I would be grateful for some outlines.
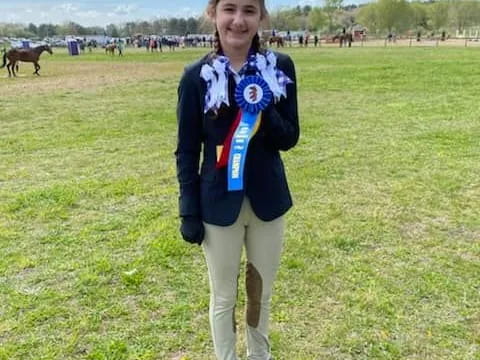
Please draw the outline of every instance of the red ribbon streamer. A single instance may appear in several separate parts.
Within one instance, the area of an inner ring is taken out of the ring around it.
[[[216,164],[216,168],[219,169],[227,166],[233,136],[240,122],[241,118],[241,110],[239,110],[234,121],[232,123],[228,133],[224,141],[223,147],[220,158],[218,160]]]

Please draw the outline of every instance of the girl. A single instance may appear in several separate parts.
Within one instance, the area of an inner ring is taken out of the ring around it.
[[[245,245],[247,258],[246,275],[247,308],[246,312],[248,360],[272,360],[268,333],[269,311],[274,278],[279,265],[284,233],[284,215],[292,205],[280,152],[292,148],[298,142],[299,132],[294,64],[288,56],[261,49],[258,33],[261,24],[267,20],[268,14],[263,0],[209,0],[206,12],[216,27],[214,51],[195,63],[187,67],[179,84],[177,114],[178,123],[177,172],[180,188],[179,204],[181,220],[180,232],[185,240],[191,243],[202,244],[208,268],[211,290],[210,311],[209,315],[216,358],[220,360],[236,360],[236,331],[235,308],[242,249]],[[199,170],[200,153],[203,161]]]

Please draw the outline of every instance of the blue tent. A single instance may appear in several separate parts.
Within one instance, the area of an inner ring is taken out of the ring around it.
[[[69,55],[74,56],[79,55],[79,45],[77,41],[75,40],[69,40],[68,39],[67,44]]]

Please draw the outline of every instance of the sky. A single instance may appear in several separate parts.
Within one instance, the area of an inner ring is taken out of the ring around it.
[[[32,23],[36,24],[47,23],[60,24],[67,21],[73,21],[85,26],[104,26],[111,23],[118,24],[134,20],[152,20],[156,18],[197,16],[202,14],[207,4],[207,0],[137,0],[124,2],[116,0],[27,0],[0,0],[0,22],[17,23],[27,24]],[[299,5],[323,6],[323,0],[266,0],[267,6],[270,11],[286,7],[293,7]],[[356,4],[368,2],[368,0],[344,0],[344,4]]]

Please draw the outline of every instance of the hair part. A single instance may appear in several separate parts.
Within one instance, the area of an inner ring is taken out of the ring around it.
[[[215,17],[216,9],[216,8],[218,4],[221,0],[208,0],[208,2],[207,7],[205,12],[207,17],[211,19],[211,20]],[[261,21],[263,22],[268,20],[269,16],[268,11],[265,5],[265,0],[256,0],[258,3],[260,8],[261,16]]]

